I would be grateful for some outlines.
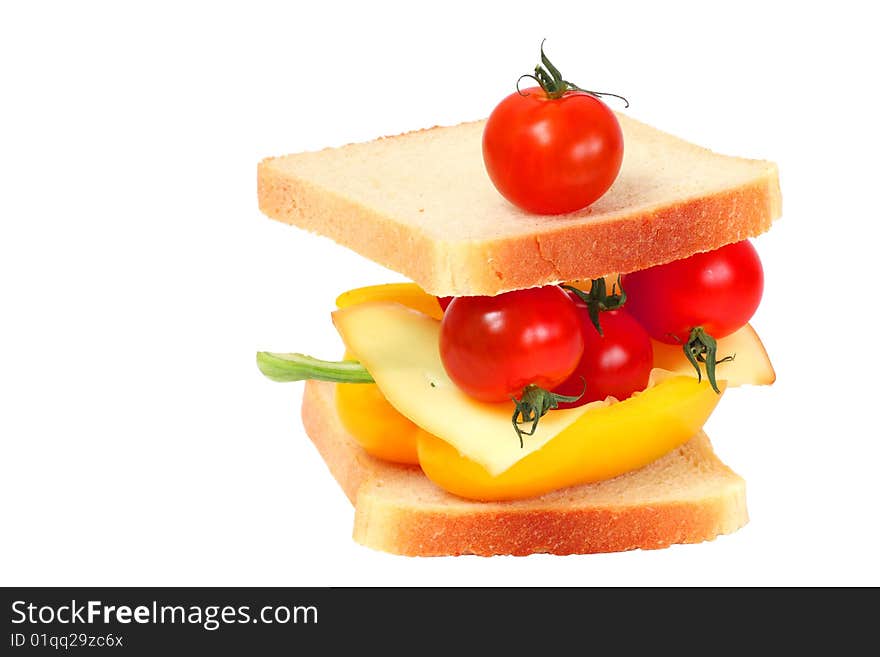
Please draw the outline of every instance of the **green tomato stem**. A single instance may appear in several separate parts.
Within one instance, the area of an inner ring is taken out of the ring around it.
[[[555,100],[561,98],[569,91],[579,91],[597,98],[605,96],[611,96],[624,101],[625,107],[629,107],[629,102],[625,97],[609,92],[598,92],[585,89],[563,78],[559,70],[552,64],[543,51],[543,40],[540,51],[540,63],[534,68],[534,75],[528,74],[521,76],[517,82],[517,89],[519,93],[519,82],[524,78],[531,78],[538,83],[549,99]]]
[[[734,360],[735,354],[719,359],[717,357],[717,341],[701,327],[696,327],[691,330],[688,342],[683,345],[685,354],[690,363],[694,366],[698,376],[698,381],[702,381],[701,363],[705,363],[706,374],[711,386],[716,393],[721,394],[717,384],[715,369],[718,364]]]
[[[557,409],[559,402],[576,402],[586,393],[586,384],[584,380],[584,387],[580,394],[573,396],[566,396],[551,392],[533,384],[527,384],[520,399],[512,397],[515,407],[512,419],[512,423],[520,443],[520,448],[524,447],[523,435],[528,436],[534,435],[540,419],[550,410]],[[530,430],[522,430],[519,425],[531,423]]]
[[[266,377],[274,381],[283,382],[306,380],[317,380],[344,383],[373,383],[374,379],[362,364],[357,361],[327,361],[296,353],[283,353],[257,352],[257,366]]]
[[[626,301],[626,294],[621,285],[621,278],[618,273],[617,281],[612,287],[612,293],[608,296],[606,283],[604,278],[592,279],[589,292],[585,292],[575,287],[568,285],[561,285],[561,287],[575,294],[586,304],[591,321],[600,335],[604,335],[599,318],[600,311],[608,311],[622,308]]]

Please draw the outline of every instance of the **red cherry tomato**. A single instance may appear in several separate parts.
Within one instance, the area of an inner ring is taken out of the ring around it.
[[[671,344],[687,343],[691,329],[699,326],[716,339],[723,338],[745,325],[757,309],[763,293],[763,269],[756,251],[749,241],[741,241],[718,249],[625,275],[622,279],[622,285],[627,294],[626,308],[645,328],[654,339]]]
[[[552,392],[562,395],[576,396],[586,389],[583,396],[577,402],[559,402],[559,408],[571,408],[611,396],[623,400],[646,387],[653,364],[653,351],[650,338],[644,328],[625,310],[614,310],[601,312],[599,318],[604,334],[599,334],[589,317],[586,304],[575,298],[575,304],[579,307],[584,344],[584,352],[580,362],[570,377]]]
[[[578,91],[567,91],[559,98],[551,99],[539,86],[513,93],[499,103],[488,118],[483,135],[483,156],[488,175],[500,193],[511,203],[528,212],[540,214],[558,214],[572,212],[590,205],[605,193],[617,177],[623,157],[623,138],[621,128],[613,112],[597,97]]]
[[[437,297],[438,303],[443,311],[445,312],[454,297],[448,296],[444,297]]]
[[[519,397],[526,385],[531,384],[550,390],[566,379],[578,363],[583,353],[583,341],[579,315],[569,296],[557,285],[505,293],[495,296],[456,297],[449,305],[442,320],[439,346],[442,361],[448,375],[459,388],[475,399],[487,402],[509,401],[512,396]]]

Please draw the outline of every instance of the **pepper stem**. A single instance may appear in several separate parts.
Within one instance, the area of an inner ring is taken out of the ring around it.
[[[283,353],[257,352],[256,358],[258,367],[265,376],[277,382],[285,382],[305,380],[317,380],[344,383],[373,383],[374,379],[362,364],[357,361],[327,361],[296,353]]]

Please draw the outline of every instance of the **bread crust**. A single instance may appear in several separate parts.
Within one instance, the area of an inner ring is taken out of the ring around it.
[[[407,556],[480,555],[577,554],[663,548],[676,543],[698,543],[735,531],[747,522],[744,481],[717,459],[705,434],[698,434],[689,443],[643,469],[604,482],[569,488],[526,500],[486,503],[466,500],[442,491],[427,479],[418,467],[393,464],[368,456],[342,426],[336,413],[334,384],[308,380],[304,390],[302,410],[303,426],[355,508],[353,540],[374,549]]]
[[[772,209],[781,203],[775,171],[746,185],[712,195],[684,200],[670,206],[636,212],[607,221],[575,224],[563,229],[538,234],[530,239],[519,238],[503,240],[494,246],[490,261],[504,264],[497,268],[496,277],[504,282],[505,289],[517,289],[539,285],[582,279],[587,280],[613,273],[628,273],[683,258],[755,236],[767,231],[780,211]],[[581,245],[593,243],[606,246],[601,251],[585,257]],[[481,283],[484,289],[492,289],[490,279]]]
[[[606,196],[584,211],[558,217],[539,217],[520,212],[502,200],[486,177],[478,147],[483,121],[421,131],[344,147],[263,160],[258,167],[258,205],[267,216],[321,234],[413,280],[427,291],[441,296],[487,295],[564,281],[639,270],[762,234],[782,212],[777,168],[773,163],[718,155],[621,115],[626,152],[620,176]],[[401,173],[400,152],[424,165],[446,151],[461,171],[441,181],[437,169],[410,178]],[[353,189],[343,181],[359,177],[370,180]],[[471,225],[459,218],[473,211]],[[460,204],[449,214],[443,210],[453,202]],[[391,204],[385,199],[399,196],[403,199]],[[389,181],[395,171],[402,179]],[[691,181],[680,188],[676,180]],[[373,166],[380,172],[371,178]]]

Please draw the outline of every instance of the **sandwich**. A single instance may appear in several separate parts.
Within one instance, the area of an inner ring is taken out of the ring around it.
[[[330,316],[344,349],[329,359],[289,352],[257,352],[262,373],[277,381],[304,381],[301,414],[304,429],[354,507],[354,541],[378,550],[409,556],[579,554],[656,548],[707,541],[741,528],[748,521],[744,481],[717,458],[702,427],[729,387],[773,384],[775,372],[750,319],[760,301],[764,275],[751,239],[766,231],[782,211],[777,171],[774,163],[716,154],[611,110],[596,95],[564,81],[543,55],[535,87],[515,95],[538,102],[580,102],[584,96],[605,107],[604,150],[594,148],[610,173],[559,171],[537,152],[526,157],[515,116],[500,104],[486,120],[433,128],[320,151],[266,158],[258,166],[258,205],[266,216],[324,236],[404,276],[412,282],[360,287],[341,293]]]

